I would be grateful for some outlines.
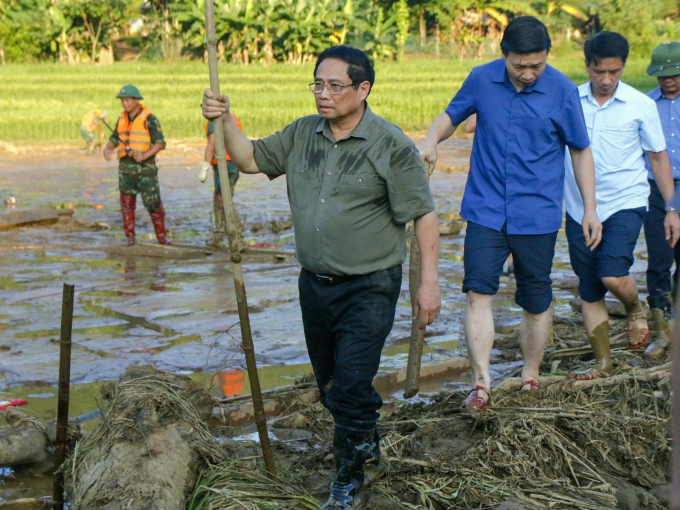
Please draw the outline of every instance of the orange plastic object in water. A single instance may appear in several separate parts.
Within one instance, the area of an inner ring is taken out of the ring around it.
[[[0,400],[0,411],[2,410],[6,410],[8,407],[24,405],[28,402],[22,399],[3,399],[5,400]]]

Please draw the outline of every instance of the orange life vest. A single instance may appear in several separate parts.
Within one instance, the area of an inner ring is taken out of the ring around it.
[[[98,108],[97,109],[93,109],[87,112],[81,120],[81,125],[87,132],[92,133],[96,127],[96,119],[103,119],[103,110]]]
[[[141,111],[130,124],[129,120],[129,116],[123,111],[119,117],[116,130],[119,138],[118,153],[118,158],[120,159],[125,156],[132,156],[132,151],[146,151],[150,149],[152,145],[147,119],[151,114],[150,110],[144,106],[140,104]]]
[[[242,130],[242,126],[241,122],[237,116],[230,112],[231,115],[239,130]],[[206,134],[208,133],[210,121],[206,121],[205,128]],[[214,156],[211,162],[211,165],[216,166],[217,162]],[[227,161],[231,161],[231,159],[229,155],[227,153],[226,158]]]

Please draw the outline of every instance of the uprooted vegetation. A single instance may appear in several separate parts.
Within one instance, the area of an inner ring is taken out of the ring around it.
[[[405,404],[379,422],[383,454],[390,460],[389,476],[369,489],[367,508],[386,510],[423,508],[436,510],[492,508],[627,509],[639,508],[660,509],[667,507],[667,482],[671,471],[670,364],[646,368],[630,366],[644,364],[640,355],[623,351],[617,354],[618,370],[611,379],[592,381],[566,381],[545,385],[539,392],[495,391],[492,409],[475,416],[460,411],[463,392],[442,392],[426,404]],[[186,508],[193,510],[222,509],[311,509],[324,500],[333,475],[330,451],[333,422],[321,405],[298,403],[295,412],[274,422],[272,432],[287,439],[275,442],[279,479],[267,479],[256,444],[226,442],[230,460],[205,472]]]
[[[613,377],[592,381],[567,381],[553,374],[537,392],[518,392],[511,378],[493,390],[493,406],[477,416],[460,411],[465,392],[448,390],[432,396],[428,403],[402,404],[379,421],[382,450],[390,465],[389,475],[364,493],[365,509],[390,510],[421,509],[441,510],[450,509],[663,509],[668,505],[667,486],[671,470],[670,363],[651,365],[639,354],[622,349],[614,352],[617,369]],[[198,382],[145,367],[132,367],[118,382],[102,384],[102,396],[107,402],[101,425],[77,443],[64,469],[73,509],[175,508],[191,510],[310,510],[318,508],[327,496],[334,473],[331,451],[333,419],[316,399],[309,399],[310,381],[305,379],[286,392],[284,414],[269,420],[279,475],[272,478],[265,472],[258,444],[221,438],[220,446],[205,425],[215,403]],[[544,367],[554,366],[554,358],[571,367],[588,366],[587,354],[555,358],[561,351],[580,352],[564,339],[582,334],[557,321],[555,333],[558,338],[547,354]],[[507,335],[502,341],[512,345],[517,335]],[[226,425],[212,432],[230,434]]]
[[[212,411],[212,397],[204,391],[203,386],[183,376],[166,373],[144,366],[129,368],[119,381],[102,384],[102,396],[108,403],[99,426],[78,443],[63,467],[72,507],[79,510],[157,509],[162,510],[182,509],[184,500],[191,491],[200,471],[208,465],[224,459],[223,453],[207,429],[205,422]]]

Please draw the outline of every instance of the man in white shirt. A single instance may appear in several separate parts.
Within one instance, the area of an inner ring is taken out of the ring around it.
[[[597,213],[603,226],[602,242],[593,251],[586,246],[579,220],[583,214],[583,203],[577,187],[570,158],[566,157],[565,207],[566,211],[566,229],[572,267],[579,278],[579,290],[583,303],[582,313],[586,329],[596,360],[594,368],[581,372],[572,372],[569,377],[580,380],[607,377],[614,371],[609,346],[609,319],[604,297],[608,290],[623,303],[628,317],[628,344],[634,350],[644,349],[650,337],[645,313],[638,299],[637,283],[628,274],[634,260],[633,253],[647,208],[649,190],[644,154],[648,156],[652,172],[666,204],[670,205],[674,188],[664,135],[656,106],[650,98],[620,81],[629,51],[628,41],[618,33],[600,32],[586,42],[584,49],[586,70],[591,80],[578,88],[595,161]],[[664,221],[667,239],[674,246],[680,235],[680,218],[676,211],[669,211]]]

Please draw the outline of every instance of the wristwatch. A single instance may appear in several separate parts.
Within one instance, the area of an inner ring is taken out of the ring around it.
[[[666,206],[665,208],[665,212],[667,213],[673,211],[677,211],[674,207],[670,206]]]

